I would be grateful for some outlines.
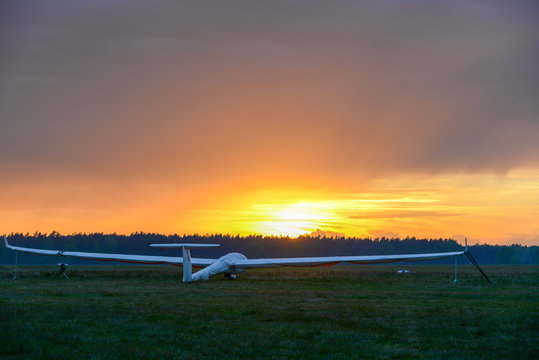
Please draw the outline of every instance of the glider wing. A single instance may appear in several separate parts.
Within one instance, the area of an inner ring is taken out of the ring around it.
[[[113,261],[129,263],[150,264],[158,264],[183,265],[183,257],[152,256],[148,255],[122,254],[100,253],[85,252],[73,251],[53,250],[39,249],[15,246],[10,245],[5,237],[4,238],[6,247],[12,250],[32,254],[43,255],[64,256],[99,261]],[[204,267],[209,265],[215,261],[215,259],[197,258],[192,258],[191,262],[193,266],[199,266]]]
[[[325,266],[334,265],[342,263],[359,264],[375,264],[390,263],[400,261],[414,262],[423,261],[428,261],[442,259],[455,256],[463,255],[466,251],[459,251],[457,252],[431,253],[425,254],[380,255],[364,256],[346,256],[324,257],[306,257],[290,258],[246,259],[239,259],[233,262],[233,266],[243,269],[256,268],[261,268],[282,267],[287,266],[294,267]]]

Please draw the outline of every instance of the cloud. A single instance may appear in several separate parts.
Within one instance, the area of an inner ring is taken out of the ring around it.
[[[363,214],[349,216],[350,219],[387,219],[408,218],[441,217],[449,217],[454,216],[465,215],[462,213],[445,212],[431,211],[416,211],[399,210],[395,211],[388,211],[361,213]]]
[[[304,235],[304,236],[313,237],[320,237],[318,238],[327,237],[332,238],[343,237],[347,234],[338,232],[331,231],[318,229],[310,233]]]
[[[538,8],[527,2],[485,2],[481,3],[427,2],[398,3],[389,1],[378,4],[340,1],[329,4],[314,1],[307,7],[292,3],[164,3],[160,7],[141,2],[120,5],[116,2],[3,5],[10,18],[2,24],[4,53],[0,65],[1,122],[0,163],[17,177],[78,173],[100,178],[138,178],[176,181],[209,176],[234,177],[238,174],[321,173],[371,177],[401,172],[502,171],[529,164],[538,166],[539,140],[539,107],[534,99],[538,89],[536,65],[539,61],[539,43],[533,14]]]
[[[380,238],[395,239],[401,239],[402,237],[397,233],[391,231],[381,230],[373,230],[375,231],[371,231],[372,235],[372,236]]]
[[[522,236],[510,239],[509,241],[509,238],[506,242],[507,245],[514,244],[519,244],[525,246],[539,246],[539,234],[535,235],[527,236]]]

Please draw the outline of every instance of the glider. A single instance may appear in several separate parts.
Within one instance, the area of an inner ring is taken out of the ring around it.
[[[457,257],[465,255],[489,282],[491,282],[468,251],[467,243],[464,251],[420,254],[378,255],[362,256],[303,257],[287,258],[267,258],[249,259],[241,253],[229,253],[217,259],[205,258],[192,258],[190,249],[219,247],[219,244],[199,244],[185,243],[151,244],[150,247],[167,248],[182,248],[182,257],[100,253],[72,251],[37,249],[10,245],[4,234],[5,246],[13,251],[33,254],[59,256],[63,258],[68,257],[100,261],[112,261],[141,264],[165,264],[183,266],[183,281],[188,283],[201,280],[208,280],[212,275],[223,274],[229,278],[234,278],[240,273],[253,268],[300,267],[337,265],[342,263],[355,264],[376,264],[391,263],[399,261],[412,262],[436,260],[455,257],[455,282],[457,282],[456,273]],[[61,261],[61,271],[65,276],[65,262]],[[203,268],[193,274],[193,268]]]

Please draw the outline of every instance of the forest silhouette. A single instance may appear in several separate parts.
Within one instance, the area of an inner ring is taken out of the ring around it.
[[[294,257],[309,256],[375,255],[392,254],[449,252],[462,250],[463,246],[453,239],[418,239],[414,237],[398,238],[384,238],[326,237],[301,236],[296,238],[258,235],[245,236],[225,234],[199,235],[166,235],[154,233],[135,232],[128,235],[96,233],[77,233],[66,236],[54,231],[49,234],[37,232],[33,234],[12,233],[6,236],[11,245],[55,250],[114,253],[181,256],[177,249],[164,250],[148,247],[153,243],[216,243],[222,245],[216,249],[198,249],[192,256],[216,258],[230,252],[239,252],[250,258]],[[505,245],[470,245],[470,249],[479,263],[484,264],[539,264],[539,246]],[[53,256],[24,255],[24,264],[43,264],[56,263],[57,259]],[[0,250],[0,262],[4,264],[14,263],[14,252],[1,245]],[[97,264],[86,260],[70,259],[71,263]],[[439,260],[438,263],[448,263],[454,260]]]

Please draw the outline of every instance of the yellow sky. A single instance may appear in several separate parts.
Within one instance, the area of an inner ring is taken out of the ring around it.
[[[518,242],[524,244],[537,244],[539,238],[528,235],[539,233],[539,171],[521,169],[498,175],[473,175],[413,176],[374,180],[367,186],[354,192],[344,192],[337,188],[321,190],[297,189],[284,190],[267,188],[262,190],[232,192],[220,198],[207,207],[202,207],[193,211],[187,221],[195,228],[206,228],[209,233],[225,228],[224,232],[245,234],[256,233],[297,236],[320,229],[331,233],[374,237],[379,236],[454,237],[460,240],[465,236],[477,242],[500,243]]]
[[[237,185],[204,186],[204,190],[145,185],[110,186],[95,184],[88,186],[63,185],[59,189],[57,183],[37,189],[22,186],[10,197],[3,197],[2,225],[4,232],[59,231],[63,233],[86,231],[129,233],[136,230],[166,233],[197,233],[264,234],[296,236],[321,230],[331,235],[345,234],[350,236],[369,237],[385,236],[452,237],[461,241],[466,235],[472,242],[537,244],[539,229],[539,171],[520,169],[505,174],[491,175],[421,175],[376,179],[357,187],[342,184],[319,186],[272,186],[266,183],[248,184],[240,180]]]

